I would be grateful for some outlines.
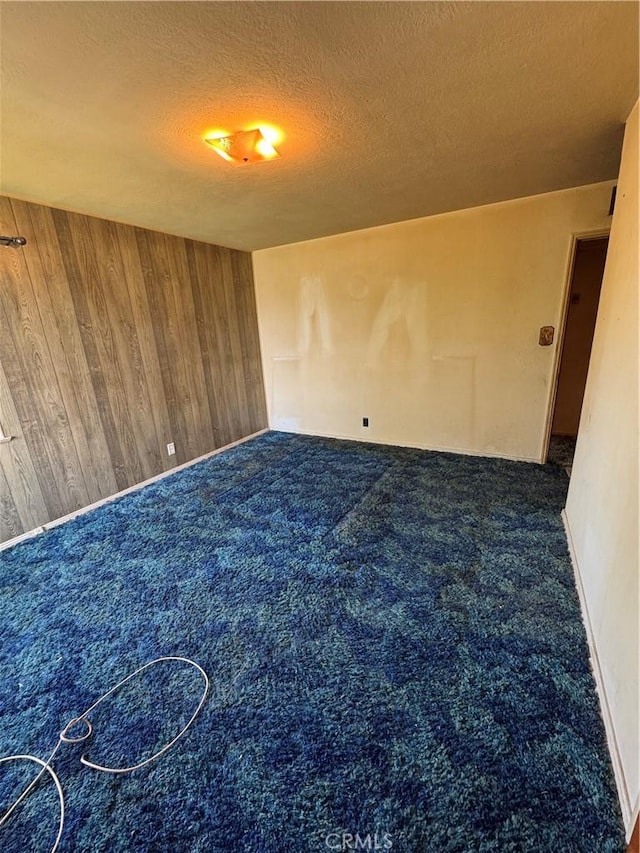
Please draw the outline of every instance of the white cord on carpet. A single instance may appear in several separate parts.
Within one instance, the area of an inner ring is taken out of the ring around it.
[[[206,699],[209,688],[209,679],[205,671],[195,662],[187,658],[176,656],[163,656],[149,662],[132,672],[104,694],[79,716],[69,721],[59,735],[57,743],[46,761],[34,756],[26,754],[8,756],[0,759],[0,764],[21,760],[32,761],[41,766],[41,770],[16,799],[0,819],[0,828],[4,825],[12,813],[34,788],[46,771],[53,779],[59,797],[60,817],[58,833],[50,853],[55,853],[60,842],[64,826],[64,797],[60,780],[50,765],[62,743],[77,743],[87,740],[91,735],[93,730],[88,715],[117,690],[130,680],[153,665],[166,661],[175,661],[191,665],[199,672],[204,681],[204,689],[198,705],[187,723],[174,738],[151,756],[140,763],[122,768],[117,768],[100,765],[92,762],[84,755],[80,758],[81,763],[88,767],[103,772],[117,774],[132,772],[152,762],[174,745],[189,729],[200,711]],[[86,730],[75,736],[70,732],[81,723]]]
[[[7,762],[21,760],[27,760],[39,764],[42,768],[34,779],[7,811],[0,821],[0,827],[4,823],[19,804],[35,786],[45,771],[49,773],[53,780],[57,790],[59,799],[60,813],[59,827],[56,839],[50,853],[55,853],[59,844],[62,835],[64,824],[64,798],[61,784],[56,774],[49,765],[60,744],[60,740],[46,762],[34,756],[28,755],[15,755],[3,758],[0,758],[0,764]]]

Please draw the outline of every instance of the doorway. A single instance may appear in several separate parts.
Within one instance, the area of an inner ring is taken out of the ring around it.
[[[566,306],[566,315],[562,347],[557,375],[556,390],[551,423],[547,461],[562,466],[570,475],[578,430],[592,346],[609,237],[577,239],[570,285]]]

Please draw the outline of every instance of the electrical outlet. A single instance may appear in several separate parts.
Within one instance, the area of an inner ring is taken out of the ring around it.
[[[369,425],[369,418],[367,417],[363,417],[362,420],[362,426],[364,427],[368,427]]]
[[[167,454],[170,456],[175,455],[175,443],[171,442],[167,444]]]

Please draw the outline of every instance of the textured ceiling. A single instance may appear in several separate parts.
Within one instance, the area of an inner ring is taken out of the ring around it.
[[[252,250],[616,177],[624,122],[638,94],[638,3],[637,2],[255,2],[1,2],[0,191],[18,197],[243,249]],[[241,130],[264,123],[276,124],[284,133],[279,160],[237,168],[226,163],[201,141],[206,130]]]

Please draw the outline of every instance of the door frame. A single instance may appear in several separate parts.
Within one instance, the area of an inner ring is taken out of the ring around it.
[[[548,456],[552,425],[557,393],[570,302],[570,295],[573,278],[578,242],[605,238],[609,238],[611,229],[608,227],[595,230],[575,232],[571,235],[561,302],[561,305],[557,328],[556,343],[551,374],[552,380],[550,384],[541,457],[541,463],[545,463]]]

